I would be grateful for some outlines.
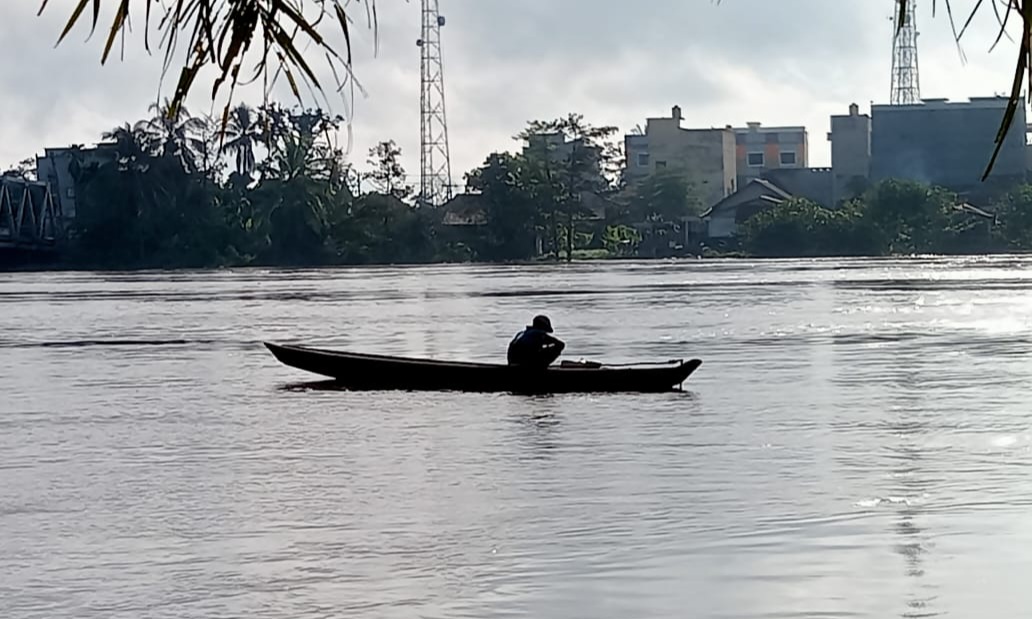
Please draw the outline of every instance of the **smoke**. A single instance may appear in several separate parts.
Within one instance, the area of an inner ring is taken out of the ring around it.
[[[933,179],[925,158],[921,152],[915,149],[906,149],[896,154],[893,158],[892,166],[882,171],[888,172],[887,177],[894,178],[911,180],[923,183],[928,185],[933,184]]]

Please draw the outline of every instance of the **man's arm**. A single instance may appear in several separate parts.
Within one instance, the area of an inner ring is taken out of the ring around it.
[[[551,348],[556,348],[560,351],[563,351],[565,347],[565,343],[557,338],[549,334],[545,334],[544,341],[544,346]]]

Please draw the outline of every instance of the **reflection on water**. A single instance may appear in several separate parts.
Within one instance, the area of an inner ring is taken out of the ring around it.
[[[271,617],[721,617],[1015,617],[1028,609],[1032,434],[1029,421],[1032,337],[1032,259],[969,259],[657,262],[496,267],[445,266],[365,269],[0,275],[0,403],[0,607],[4,618]],[[549,314],[573,356],[622,363],[698,357],[705,363],[678,394],[555,395],[352,392],[278,364],[260,342],[281,341],[391,355],[502,362],[511,335],[540,311]]]
[[[897,463],[891,470],[893,500],[889,499],[899,516],[895,528],[900,540],[895,547],[905,562],[905,574],[915,580],[906,602],[908,610],[903,613],[903,617],[930,617],[939,615],[934,608],[936,585],[924,582],[926,555],[930,551],[928,531],[920,524],[925,520],[923,506],[936,490],[924,467],[925,449],[921,444],[927,438],[928,426],[920,420],[897,419],[888,423],[887,428],[898,440],[898,445],[888,447]],[[916,394],[921,393],[913,372],[900,369],[901,411],[910,411],[918,409],[906,400],[905,393]]]
[[[509,417],[518,427],[518,442],[526,448],[525,458],[540,460],[549,460],[554,458],[554,452],[561,446],[560,439],[562,421],[560,412],[556,406],[548,406],[550,399],[545,397],[529,398],[531,410],[525,411],[518,410]]]

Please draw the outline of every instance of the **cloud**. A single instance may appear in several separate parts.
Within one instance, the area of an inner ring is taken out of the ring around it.
[[[824,138],[830,114],[843,112],[850,103],[885,102],[889,88],[892,2],[805,0],[646,0],[642,2],[607,0],[440,0],[447,22],[442,35],[453,174],[457,180],[493,150],[518,148],[512,137],[531,119],[552,118],[577,110],[594,124],[615,125],[626,131],[678,103],[684,110],[686,124],[705,127],[759,121],[768,124],[806,125],[810,131],[811,165],[827,165],[830,151]],[[146,56],[139,31],[129,37],[126,59],[99,66],[101,35],[84,44],[85,30],[77,30],[60,47],[53,48],[66,16],[55,2],[42,17],[35,17],[36,2],[10,2],[0,26],[0,44],[4,57],[21,59],[0,65],[0,163],[13,162],[49,146],[95,142],[104,130],[147,115],[147,106],[158,98],[161,58]],[[415,181],[418,170],[419,124],[419,1],[379,0],[378,53],[374,54],[373,34],[359,19],[353,38],[356,71],[369,96],[355,100],[351,159],[363,166],[369,146],[392,137],[404,148],[404,164]],[[963,65],[944,13],[931,18],[931,0],[920,4],[922,94],[957,99],[1007,90],[1017,49],[1008,40],[993,54],[986,53],[997,27],[990,10],[979,16],[965,40],[968,63]],[[211,81],[202,81],[188,103],[195,112],[213,110],[206,93]],[[244,100],[256,101],[261,97],[253,87],[240,92]],[[275,92],[288,99],[285,86]]]

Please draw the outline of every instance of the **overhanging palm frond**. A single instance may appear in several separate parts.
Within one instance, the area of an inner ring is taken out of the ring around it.
[[[286,79],[294,95],[301,101],[300,83],[325,98],[323,85],[313,68],[312,58],[324,59],[333,77],[336,92],[350,92],[357,85],[352,72],[351,43],[352,13],[363,5],[375,34],[375,0],[191,0],[176,0],[132,2],[128,0],[74,0],[68,20],[58,39],[59,44],[80,21],[89,23],[91,35],[98,27],[102,5],[115,7],[114,17],[107,31],[100,62],[106,63],[119,37],[124,51],[125,37],[133,16],[143,16],[145,50],[151,51],[151,35],[158,34],[157,48],[164,51],[164,73],[171,69],[181,45],[187,50],[169,106],[169,115],[175,115],[192,89],[202,68],[212,66],[218,70],[212,85],[213,100],[225,88],[229,88],[229,98],[222,115],[222,128],[226,126],[233,92],[237,85],[265,78],[267,88],[281,76]],[[330,35],[343,33],[343,46],[331,43]],[[49,0],[41,0],[39,14],[50,6]]]
[[[369,28],[377,33],[375,0],[176,0],[132,2],[128,0],[74,0],[68,20],[58,39],[59,44],[79,22],[88,22],[93,33],[99,24],[101,5],[115,6],[115,13],[104,44],[101,61],[106,62],[117,38],[128,30],[132,16],[143,12],[144,46],[149,52],[152,24],[159,35],[158,48],[164,51],[164,72],[170,69],[180,45],[185,43],[187,51],[167,113],[176,115],[194,85],[201,68],[213,66],[218,70],[212,86],[212,99],[226,86],[231,93],[222,115],[222,130],[226,129],[234,89],[242,81],[284,77],[300,103],[302,98],[299,83],[307,85],[313,92],[325,97],[323,85],[313,69],[311,59],[323,57],[333,77],[337,92],[347,92],[344,88],[359,86],[352,71],[351,40],[352,14],[364,7]],[[1027,75],[1032,86],[1032,0],[976,0],[961,28],[957,29],[952,0],[942,0],[958,44],[967,31],[974,15],[990,6],[1001,26],[994,46],[1006,35],[1013,16],[1021,20],[1021,33],[1009,103],[995,139],[995,149],[983,177],[988,177],[1002,146],[1005,135],[1013,123]],[[897,0],[899,13],[898,25],[902,26],[908,4],[920,0]],[[334,45],[329,38],[331,31],[343,33],[343,46]],[[49,6],[49,0],[41,0],[39,14]],[[931,0],[934,14],[941,0]],[[160,7],[160,16],[152,15],[153,6]]]

